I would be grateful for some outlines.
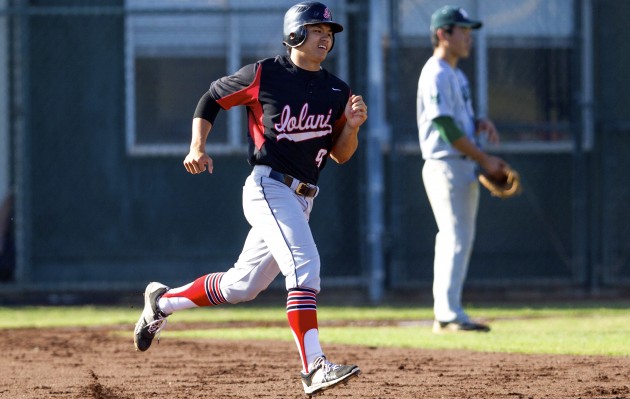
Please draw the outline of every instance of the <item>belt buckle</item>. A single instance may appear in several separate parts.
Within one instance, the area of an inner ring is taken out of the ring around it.
[[[306,183],[302,182],[300,182],[296,188],[295,191],[298,195],[306,196],[309,192],[310,188],[310,185]]]

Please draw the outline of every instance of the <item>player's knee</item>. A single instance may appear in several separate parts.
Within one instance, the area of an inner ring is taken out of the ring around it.
[[[226,299],[229,303],[234,304],[250,301],[257,297],[261,290],[252,291],[250,290],[229,290],[225,296]]]
[[[267,288],[267,285],[251,285],[237,284],[223,289],[224,296],[229,303],[233,304],[250,301],[256,298],[260,292]]]
[[[302,288],[312,290],[319,294],[321,287],[320,281],[321,282],[319,275],[306,274],[297,277],[297,279],[293,276],[289,276],[286,280],[286,289],[288,290],[298,288]]]

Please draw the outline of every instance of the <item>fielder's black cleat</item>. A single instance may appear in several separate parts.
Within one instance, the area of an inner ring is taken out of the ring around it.
[[[134,344],[137,351],[146,351],[150,346],[155,337],[165,326],[167,321],[166,317],[168,316],[159,309],[157,303],[160,297],[170,289],[161,283],[153,282],[146,287],[144,295],[144,308],[139,320],[135,325],[134,334]]]
[[[350,378],[358,376],[361,373],[359,367],[355,365],[339,365],[331,363],[323,356],[316,359],[311,370],[308,374],[301,373],[302,382],[305,392],[308,396],[312,396],[322,391],[333,387],[343,382],[347,382]]]

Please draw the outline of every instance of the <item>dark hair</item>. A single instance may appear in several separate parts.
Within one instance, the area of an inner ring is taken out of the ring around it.
[[[437,31],[438,29],[442,29],[446,31],[447,33],[452,34],[453,32],[454,25],[447,25],[436,29],[432,32],[431,37],[431,41],[434,49],[438,46],[439,42],[437,35]]]

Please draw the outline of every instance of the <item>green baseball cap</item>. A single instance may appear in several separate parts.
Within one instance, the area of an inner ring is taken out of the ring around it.
[[[435,31],[439,28],[446,26],[456,26],[465,27],[473,29],[478,29],[482,27],[482,22],[469,19],[467,12],[462,7],[448,6],[448,5],[439,9],[432,14],[430,27],[431,31]]]

